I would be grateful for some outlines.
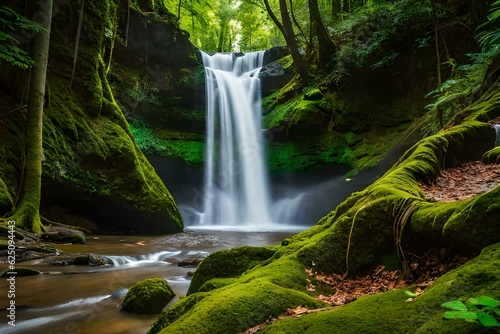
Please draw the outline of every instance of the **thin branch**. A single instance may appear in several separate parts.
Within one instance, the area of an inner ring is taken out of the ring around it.
[[[69,85],[70,88],[71,86],[73,81],[76,68],[77,59],[79,47],[80,38],[83,19],[84,12],[84,8],[85,0],[82,0],[82,6],[80,12],[77,30],[76,38],[75,43],[75,47],[73,61],[73,65],[71,77]]]
[[[18,107],[5,113],[0,115],[0,118],[2,118],[7,115],[22,109],[27,108],[28,105],[25,105]]]

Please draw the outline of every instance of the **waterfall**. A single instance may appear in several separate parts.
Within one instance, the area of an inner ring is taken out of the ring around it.
[[[205,169],[204,207],[201,216],[201,225],[248,226],[261,226],[271,223],[269,182],[262,141],[261,119],[260,82],[258,75],[263,63],[264,51],[241,54],[219,54],[209,55],[202,52],[206,78],[207,112],[207,137]]]
[[[495,146],[500,146],[500,124],[495,124],[492,126],[494,126],[496,133],[496,137]]]

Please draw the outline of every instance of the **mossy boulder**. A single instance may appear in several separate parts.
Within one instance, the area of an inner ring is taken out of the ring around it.
[[[48,226],[45,231],[41,236],[43,240],[48,242],[63,243],[77,243],[81,244],[85,243],[85,236],[83,232],[69,228],[65,227],[57,226]]]
[[[276,252],[272,248],[262,247],[237,247],[237,248],[226,250],[222,250],[209,255],[200,265],[196,271],[191,282],[187,295],[197,292],[208,280],[215,278],[228,278],[237,277],[246,271],[259,264],[271,257]]]
[[[166,280],[159,278],[148,278],[137,283],[130,288],[125,296],[121,306],[123,311],[134,313],[145,314],[160,313],[163,308],[170,303],[175,296],[175,294]]]
[[[263,322],[272,316],[277,316],[285,312],[289,308],[298,305],[304,305],[311,308],[322,307],[322,303],[308,296],[304,293],[288,289],[264,280],[254,280],[244,284],[234,284],[218,289],[214,292],[201,292],[193,294],[182,300],[171,308],[163,312],[148,332],[149,334],[160,333],[191,333],[208,334],[239,333],[255,325]],[[175,321],[182,317],[182,321]]]

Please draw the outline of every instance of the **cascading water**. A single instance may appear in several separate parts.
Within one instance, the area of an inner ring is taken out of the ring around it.
[[[500,146],[500,124],[496,124],[494,125],[493,125],[496,132],[496,137],[495,146]]]
[[[207,108],[207,137],[205,175],[204,211],[201,216],[201,225],[248,226],[258,227],[271,223],[270,204],[271,198],[262,142],[261,119],[260,84],[258,75],[263,63],[264,52],[255,52],[243,54],[219,54],[209,55],[202,52],[206,76]]]

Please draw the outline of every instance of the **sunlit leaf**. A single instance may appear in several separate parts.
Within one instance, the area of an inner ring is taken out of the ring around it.
[[[477,314],[477,318],[478,320],[483,326],[488,327],[500,327],[500,324],[493,316],[482,311],[476,311],[475,314]]]
[[[447,311],[443,313],[443,319],[469,319],[473,320],[477,319],[477,314],[473,312],[463,311]]]
[[[484,296],[478,296],[480,297],[471,298],[470,297],[468,301],[474,305],[479,305],[494,308],[496,308],[500,306],[500,301],[497,300],[490,297]]]
[[[405,290],[405,294],[408,296],[413,298],[418,296],[418,295],[412,292],[407,290],[406,292]]]
[[[476,313],[467,311],[448,311],[443,314],[443,318],[446,319],[470,319],[474,320],[478,318],[478,316]]]
[[[458,311],[466,311],[468,310],[466,306],[463,302],[459,301],[451,301],[441,304],[441,308],[442,307]]]

